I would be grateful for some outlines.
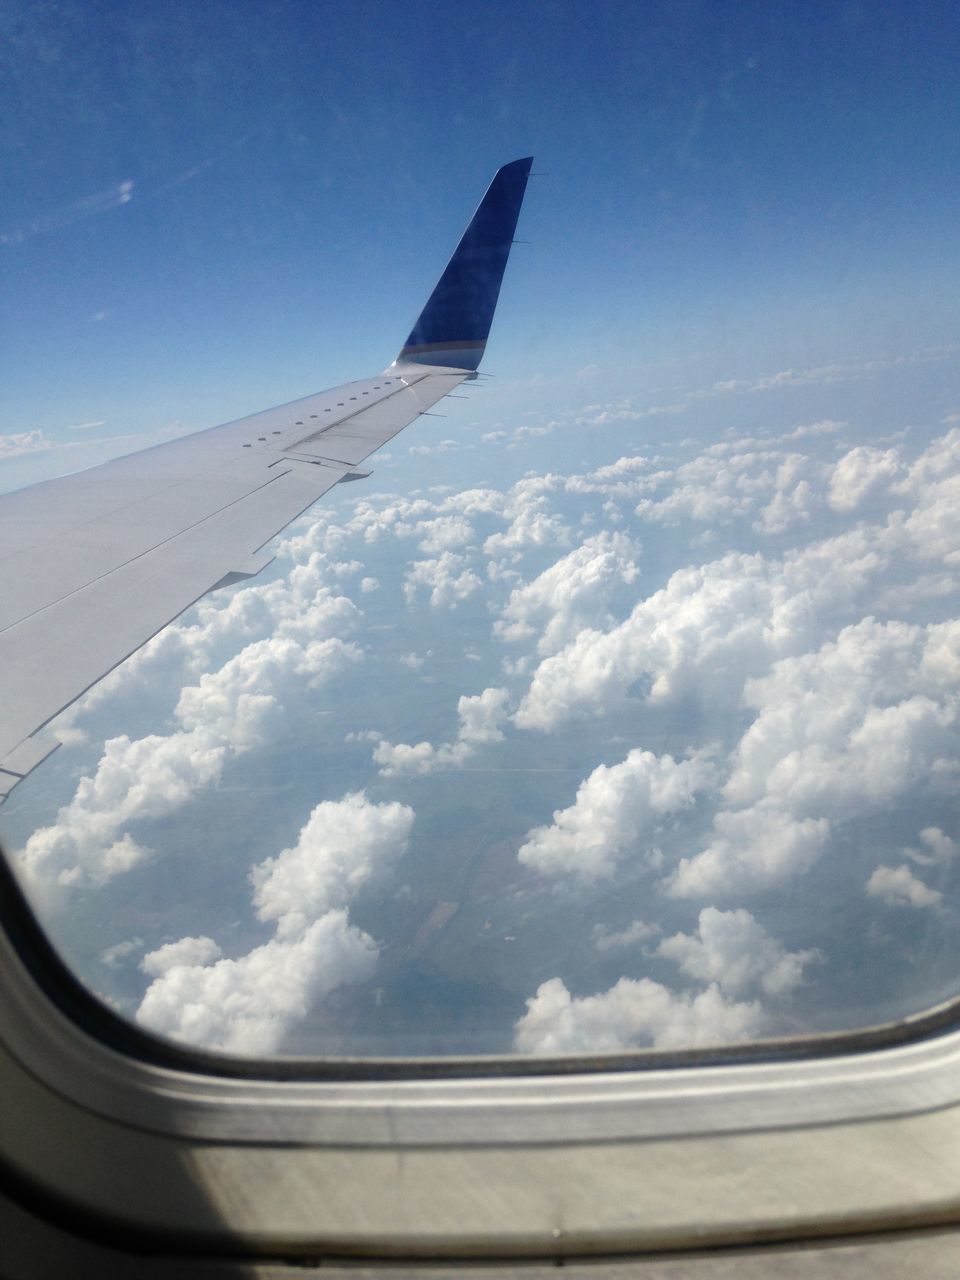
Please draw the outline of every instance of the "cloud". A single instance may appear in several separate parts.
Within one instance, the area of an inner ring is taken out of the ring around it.
[[[219,778],[228,759],[261,746],[291,690],[318,686],[363,655],[355,645],[324,633],[347,624],[356,612],[348,600],[334,596],[321,581],[329,566],[314,552],[306,563],[294,567],[288,579],[238,591],[225,605],[209,599],[198,607],[196,623],[174,624],[93,690],[78,710],[79,715],[121,691],[155,663],[179,657],[188,669],[202,668],[214,652],[246,635],[272,631],[268,638],[253,640],[214,670],[205,672],[181,689],[174,713],[179,727],[171,733],[132,740],[126,734],[108,740],[93,775],[82,777],[70,802],[59,809],[54,823],[36,830],[16,857],[27,879],[39,890],[100,885],[142,862],[150,853],[126,829],[131,823],[170,815]]]
[[[592,929],[591,938],[594,948],[601,952],[631,948],[658,935],[662,931],[658,925],[647,923],[641,920],[635,920],[623,930],[611,931],[600,923]]]
[[[921,831],[919,838],[925,848],[921,850],[910,848],[904,850],[905,854],[918,865],[924,866],[947,865],[955,859],[960,849],[957,843],[937,827],[928,827]]]
[[[446,453],[474,447],[454,439],[445,439],[433,445],[424,444],[411,446],[407,449],[409,454],[417,456],[427,456],[439,453]]]
[[[126,179],[90,196],[83,197],[64,207],[47,214],[38,215],[20,227],[0,234],[0,245],[10,245],[20,243],[36,235],[58,230],[84,218],[103,213],[127,204],[133,199],[135,184],[132,179]]]
[[[375,970],[379,948],[370,936],[349,923],[346,907],[364,885],[398,859],[405,850],[414,817],[412,809],[398,803],[373,804],[361,792],[318,804],[301,830],[296,844],[252,868],[253,901],[260,919],[275,924],[275,937],[236,958],[224,958],[213,939],[188,937],[162,947],[144,957],[140,968],[154,978],[138,1007],[137,1020],[154,1031],[207,1048],[249,1055],[274,1054],[291,1028],[337,987],[366,980]]]
[[[196,1046],[244,1055],[263,1056],[275,1053],[289,1029],[336,987],[365,980],[374,970],[378,952],[368,935],[348,924],[346,911],[329,911],[293,940],[273,939],[236,959],[222,958],[211,964],[174,964],[149,986],[137,1011],[136,1020],[153,1031]]]
[[[624,534],[603,532],[587,539],[574,551],[559,559],[532,582],[515,588],[495,627],[495,633],[508,642],[532,635],[538,625],[543,628],[536,644],[541,655],[551,654],[570,641],[586,627],[610,625],[613,621],[608,610],[615,591],[619,586],[632,584],[640,574],[635,560],[640,555],[640,547]]]
[[[786,994],[801,983],[805,966],[820,957],[814,950],[786,952],[746,910],[721,911],[714,907],[706,907],[699,914],[697,934],[678,933],[661,941],[657,949],[659,955],[675,961],[687,976],[705,983],[714,983],[726,996],[738,996],[752,988],[773,997]]]
[[[779,884],[810,869],[822,854],[830,831],[830,822],[824,818],[795,819],[787,811],[773,803],[761,802],[743,811],[722,811],[715,815],[713,839],[706,849],[692,858],[683,858],[668,882],[668,889],[674,896],[700,898],[761,889]]]
[[[259,864],[251,873],[257,915],[263,921],[276,923],[278,937],[286,938],[301,933],[311,921],[333,908],[346,905],[373,876],[405,852],[414,817],[413,809],[398,802],[371,804],[361,792],[337,800],[318,803],[301,831],[296,845]]]
[[[944,436],[934,441],[908,469],[907,474],[891,485],[892,492],[913,502],[913,509],[906,518],[902,529],[912,542],[917,554],[923,558],[939,560],[950,566],[960,565],[960,429],[954,428]]]
[[[559,977],[544,982],[527,1002],[527,1011],[515,1025],[514,1048],[520,1052],[541,1054],[594,1053],[613,1052],[651,1046],[666,1049],[727,1044],[759,1036],[765,1017],[759,1002],[737,1003],[729,1001],[715,985],[696,995],[678,994],[648,978],[635,980],[624,977],[603,994],[574,998]]]
[[[510,522],[506,531],[488,536],[484,544],[484,553],[489,557],[512,557],[515,561],[528,549],[569,544],[570,531],[559,516],[550,511],[546,494],[560,482],[552,475],[525,478],[513,486],[503,514]]]
[[[163,976],[174,968],[186,966],[201,966],[210,964],[220,958],[221,952],[219,945],[211,938],[204,936],[189,936],[172,943],[164,945],[146,955],[141,962],[140,967],[143,972],[154,978]]]
[[[916,908],[922,908],[934,906],[942,900],[942,893],[927,887],[910,869],[905,863],[894,868],[881,865],[875,869],[866,884],[867,893],[880,898],[889,905],[909,905]]]
[[[733,551],[711,562],[675,570],[664,587],[639,602],[628,617],[609,630],[585,628],[568,645],[541,661],[514,718],[519,728],[549,731],[580,717],[602,715],[621,707],[640,681],[649,686],[648,699],[653,704],[708,697],[713,704],[737,705],[747,679],[762,675],[776,661],[805,651],[836,624],[862,617],[876,596],[878,578],[894,566],[902,572],[906,554],[920,537],[910,518],[897,517],[882,526],[861,525],[832,537],[784,552],[779,559]],[[960,518],[943,505],[943,521],[935,535],[942,547],[956,547],[960,563]],[[931,555],[930,545],[917,553]]]
[[[870,446],[859,446],[846,453],[835,465],[830,476],[828,503],[834,511],[847,513],[854,510],[867,499],[890,482],[899,474],[902,465],[898,450],[890,449],[883,451]]]
[[[119,942],[105,949],[100,955],[100,962],[109,968],[116,968],[129,956],[141,950],[144,945],[144,940],[139,936]]]
[[[666,816],[693,805],[697,792],[715,782],[715,768],[709,760],[697,757],[677,763],[670,755],[659,756],[638,748],[631,751],[623,762],[611,767],[599,765],[579,787],[574,805],[554,813],[552,824],[531,830],[518,852],[519,861],[545,874],[563,874],[587,881],[612,877],[620,861],[628,855],[639,861],[652,854],[659,823]]]
[[[958,771],[957,734],[960,700],[955,690],[960,666],[960,621],[921,627],[900,622],[880,623],[867,617],[815,651],[776,662],[768,676],[747,681],[743,700],[758,713],[737,746],[722,796],[733,807],[715,815],[713,840],[702,853],[680,862],[669,887],[678,896],[703,896],[772,886],[808,870],[824,851],[832,820],[847,820],[887,809],[901,797],[955,786]]]
[[[420,537],[419,549],[426,553],[435,553],[471,542],[475,536],[473,528],[465,518],[457,516],[441,516],[431,520],[418,522],[415,528],[415,534]]]
[[[475,755],[478,747],[502,741],[504,735],[500,726],[508,719],[508,693],[507,689],[490,687],[478,695],[460,697],[458,704],[459,727],[455,740],[436,747],[425,741],[415,745],[390,743],[386,740],[380,740],[373,753],[373,759],[380,767],[380,772],[385,776],[394,776],[404,773],[426,774],[440,768],[453,768],[461,766]]]
[[[110,443],[131,439],[130,435],[120,435],[100,438],[64,441],[51,440],[42,429],[37,428],[30,431],[0,435],[0,460],[37,453],[84,448],[97,444]],[[91,428],[103,425],[102,423],[85,424]],[[69,428],[75,430],[81,428]]]
[[[646,486],[669,485],[669,494],[657,500],[644,497],[637,506],[636,513],[641,519],[674,525],[684,518],[712,525],[746,515],[755,507],[759,496],[771,493],[776,486],[777,475],[776,464],[778,455],[750,451],[719,457],[710,449],[674,470],[656,473],[646,479]]]
[[[405,598],[409,604],[414,601],[420,588],[428,590],[430,607],[452,609],[478,591],[482,585],[481,579],[471,569],[467,568],[465,557],[445,550],[439,557],[415,562],[408,567],[403,586]]]
[[[514,719],[519,728],[549,730],[579,716],[604,714],[621,704],[638,678],[649,677],[651,702],[666,701],[709,686],[712,698],[738,697],[744,676],[764,671],[778,648],[802,644],[801,616],[791,618],[790,601],[777,568],[760,557],[731,553],[720,561],[675,571],[665,587],[637,604],[628,618],[608,631],[586,628],[558,652],[542,660]]]

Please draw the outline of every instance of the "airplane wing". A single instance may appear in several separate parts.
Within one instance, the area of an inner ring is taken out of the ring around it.
[[[380,376],[355,382],[0,497],[0,801],[59,744],[43,726],[204,594],[260,572],[273,558],[259,549],[335,484],[358,477],[357,465],[466,379],[474,378],[488,335],[532,162],[528,157],[499,169],[396,361]]]

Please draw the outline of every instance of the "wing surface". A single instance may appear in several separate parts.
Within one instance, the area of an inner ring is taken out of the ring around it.
[[[434,358],[428,343],[415,352],[404,351],[382,375],[343,386],[0,497],[0,800],[59,744],[43,726],[209,590],[256,574],[272,560],[259,549],[335,484],[355,477],[356,466],[467,378],[475,376],[472,354],[457,367],[447,345]],[[441,280],[445,315],[456,314],[452,280],[461,293],[458,331],[444,321],[445,342],[469,344],[459,349],[473,353],[481,330],[485,340],[531,164],[525,159],[499,170]],[[432,324],[439,284],[417,324]],[[486,227],[480,251],[471,228]]]

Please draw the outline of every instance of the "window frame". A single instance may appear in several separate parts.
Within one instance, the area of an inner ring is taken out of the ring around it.
[[[59,960],[5,864],[0,869],[0,1087],[8,1109],[0,1145],[0,1166],[56,1214],[94,1225],[108,1239],[161,1239],[165,1248],[237,1249],[271,1255],[317,1250],[362,1257],[553,1257],[784,1240],[960,1221],[960,1000],[892,1025],[851,1033],[676,1054],[648,1053],[607,1058],[347,1061],[237,1059],[170,1044],[128,1023],[87,992]]]

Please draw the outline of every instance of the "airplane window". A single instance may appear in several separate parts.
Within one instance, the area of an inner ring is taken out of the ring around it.
[[[54,943],[89,987],[129,1019],[180,1042],[234,1053],[351,1056],[602,1053],[748,1042],[898,1019],[959,993],[960,343],[954,174],[957,170],[955,13],[926,0],[910,9],[820,5],[778,14],[750,4],[722,21],[702,6],[494,6],[465,49],[421,13],[363,6],[344,18],[292,3],[288,23],[187,13],[170,25],[153,5],[124,16],[77,4],[31,11],[15,34],[17,135],[7,134],[3,223],[9,368],[0,437],[0,491],[14,490],[281,404],[237,470],[327,431],[346,402],[289,402],[363,378],[351,424],[410,390],[383,376],[494,171],[518,156],[537,155],[497,312],[481,369],[313,502],[304,488],[303,513],[45,727],[60,746],[34,767],[0,769],[0,840]],[[16,630],[4,611],[3,555],[30,558],[47,535],[21,526],[15,554],[0,548],[0,629]],[[102,613],[79,649],[124,626],[123,610]],[[79,527],[51,567],[97,550]],[[130,600],[162,594],[165,580],[131,577]],[[320,86],[303,73],[322,44],[331,76]],[[149,536],[149,493],[128,499]],[[360,59],[351,43],[360,27],[376,56]],[[208,481],[181,473],[183,493]]]

